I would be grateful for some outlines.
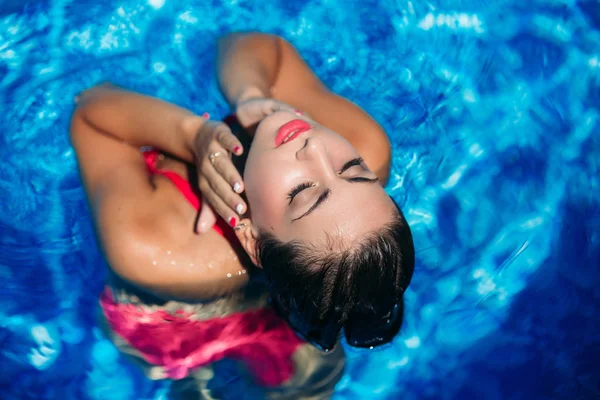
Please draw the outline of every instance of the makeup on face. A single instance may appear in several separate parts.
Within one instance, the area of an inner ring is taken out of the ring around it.
[[[295,119],[286,123],[280,127],[275,138],[275,147],[278,147],[295,139],[302,133],[309,131],[312,127],[309,123],[303,120],[299,119]]]
[[[368,210],[367,204],[377,204],[386,195],[382,188],[368,189],[377,187],[375,175],[367,168],[356,149],[342,136],[316,123],[294,113],[281,111],[274,113],[263,119],[257,128],[253,143],[249,149],[244,174],[245,190],[253,224],[260,231],[269,231],[282,240],[319,240],[324,232],[333,232],[341,226],[348,231],[362,230],[362,212],[349,210]],[[376,218],[366,212],[367,228]],[[308,217],[323,207],[328,211],[319,213],[315,219]],[[296,139],[291,146],[284,145]],[[381,212],[387,215],[387,209]]]

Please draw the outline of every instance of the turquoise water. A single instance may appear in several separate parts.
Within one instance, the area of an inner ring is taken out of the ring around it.
[[[413,228],[418,264],[408,296],[404,330],[388,348],[369,352],[348,349],[348,369],[336,392],[335,399],[600,399],[600,94],[600,4],[597,0],[405,1],[170,1],[29,1],[4,0],[0,10],[0,399],[165,399],[169,383],[148,381],[114,349],[95,326],[94,314],[106,267],[97,245],[67,132],[76,92],[106,80],[218,117],[228,113],[212,75],[213,45],[217,35],[233,30],[258,30],[282,34],[294,43],[330,88],[362,106],[384,126],[393,143],[393,169],[388,191],[402,206]]]

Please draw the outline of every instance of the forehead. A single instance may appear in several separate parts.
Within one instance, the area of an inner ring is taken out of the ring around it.
[[[289,224],[289,229],[285,237],[279,238],[285,241],[296,239],[316,244],[327,244],[329,239],[333,239],[335,243],[346,246],[372,232],[389,222],[396,208],[393,202],[379,184],[341,182],[332,187],[329,199],[308,216]]]

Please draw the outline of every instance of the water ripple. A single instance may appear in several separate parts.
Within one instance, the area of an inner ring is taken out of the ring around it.
[[[600,22],[595,1],[566,1],[394,0],[281,2],[132,0],[104,2],[59,1],[19,2],[8,0],[0,8],[0,163],[0,276],[5,284],[0,290],[0,362],[8,373],[0,375],[0,398],[135,399],[167,397],[168,384],[148,381],[125,361],[95,326],[96,303],[106,268],[97,244],[67,133],[74,96],[84,88],[106,80],[200,111],[222,116],[228,111],[212,77],[213,43],[218,35],[231,30],[259,30],[282,34],[292,41],[328,86],[360,105],[380,121],[390,136],[393,152],[391,178],[387,190],[401,205],[412,226],[417,254],[417,270],[407,295],[404,331],[388,347],[376,352],[349,349],[346,373],[337,388],[336,399],[599,398],[600,322],[600,268]]]

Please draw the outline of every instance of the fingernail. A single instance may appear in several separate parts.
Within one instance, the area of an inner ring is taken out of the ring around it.
[[[299,115],[300,116],[304,115],[303,114],[300,110],[296,109],[295,111],[294,109],[295,114]]]
[[[233,148],[233,152],[236,154],[238,154],[240,152],[241,148],[240,146],[236,146]]]
[[[241,215],[242,213],[242,211],[244,207],[242,203],[238,203],[235,208],[237,213]]]
[[[207,225],[206,222],[200,222],[197,227],[196,233],[200,233],[205,231],[206,225]]]
[[[233,188],[234,192],[239,193],[240,193],[241,189],[241,184],[239,182],[235,182],[233,186]]]
[[[202,118],[207,119],[207,121],[210,117],[210,114],[207,112],[206,112],[202,114]]]
[[[228,221],[228,222],[231,227],[235,227],[237,224],[237,219],[234,217],[230,217]]]

